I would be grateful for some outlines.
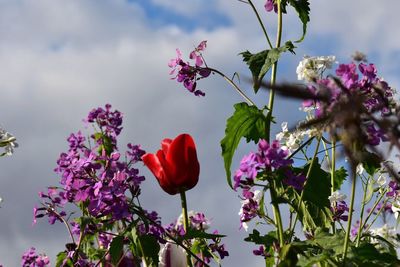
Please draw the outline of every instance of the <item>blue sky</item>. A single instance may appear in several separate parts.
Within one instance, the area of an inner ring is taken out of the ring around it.
[[[233,113],[232,105],[243,100],[222,79],[214,76],[200,82],[199,86],[206,92],[206,98],[197,98],[186,92],[180,84],[170,80],[167,62],[175,56],[175,49],[180,47],[185,57],[201,40],[208,40],[208,47],[204,54],[209,65],[219,69],[231,77],[236,70],[243,75],[249,75],[238,54],[246,49],[255,52],[265,49],[265,41],[250,8],[239,1],[215,0],[144,0],[140,1],[110,0],[99,1],[59,0],[2,0],[0,4],[0,81],[1,103],[0,124],[17,137],[20,146],[12,157],[0,159],[0,194],[4,199],[0,213],[0,262],[7,266],[18,266],[23,252],[33,245],[53,258],[69,237],[61,225],[50,226],[42,219],[32,228],[32,207],[38,201],[37,192],[58,183],[58,178],[53,171],[59,154],[67,148],[66,136],[84,127],[81,122],[91,108],[110,103],[125,114],[124,130],[121,136],[121,143],[140,143],[147,151],[155,151],[164,137],[174,137],[182,132],[190,132],[196,140],[201,166],[199,185],[188,193],[189,209],[203,211],[212,220],[214,227],[227,234],[227,246],[231,253],[223,266],[260,266],[263,260],[251,256],[252,246],[242,243],[245,233],[238,231],[240,203],[236,192],[231,191],[226,184],[219,144],[224,132],[226,118]],[[385,1],[385,5],[372,0],[336,1],[321,0],[311,2],[311,19],[306,40],[297,47],[295,56],[285,55],[280,65],[278,81],[296,81],[295,68],[303,55],[336,55],[340,62],[347,62],[355,49],[364,52],[377,64],[380,74],[394,87],[399,88],[400,29],[398,13],[400,2],[393,0]],[[180,212],[178,198],[174,198],[161,191],[151,173],[143,168],[142,172],[147,178],[143,188],[143,203],[145,207],[159,211],[165,223],[172,221]],[[287,120],[292,122],[300,118],[296,103],[284,101],[276,105],[277,124],[273,131],[278,132],[281,121]],[[297,39],[301,32],[301,24],[291,12],[284,19],[285,38]],[[262,1],[255,1],[274,37],[275,15],[263,13]],[[266,103],[267,93],[253,95],[250,86],[242,84],[244,90],[261,105]],[[234,164],[253,147],[249,145],[240,145]],[[221,205],[225,212],[221,216]]]

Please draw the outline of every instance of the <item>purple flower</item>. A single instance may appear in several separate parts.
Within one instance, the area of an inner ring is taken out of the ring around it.
[[[348,212],[347,213],[349,212],[349,209],[345,201],[342,201],[338,202],[332,203],[331,208],[331,210],[333,214],[333,220],[336,221],[347,221],[348,219],[348,215],[344,213]]]
[[[285,173],[285,178],[283,179],[283,183],[294,188],[295,189],[302,192],[304,184],[306,180],[306,176],[302,174],[297,174],[297,175],[290,170],[286,170]]]
[[[240,228],[244,228],[247,232],[248,227],[247,222],[251,221],[254,218],[258,216],[260,202],[262,197],[262,193],[258,190],[254,191],[254,193],[250,191],[243,190],[243,198],[245,198],[241,201],[242,205],[240,210],[239,213],[241,225]]]
[[[271,12],[273,9],[276,14],[278,10],[278,7],[274,0],[267,0],[264,5],[265,9],[267,12]]]
[[[234,190],[235,190],[242,184],[252,184],[262,166],[262,164],[258,162],[258,158],[256,154],[252,152],[250,152],[250,153],[242,158],[239,169],[235,172],[234,179]],[[241,180],[243,176],[245,177],[245,181]]]
[[[400,191],[400,187],[399,184],[395,181],[391,180],[393,181],[390,181],[388,186],[389,188],[389,192],[386,193],[386,196],[391,197],[391,198],[394,197],[398,196],[400,194],[399,189]]]
[[[36,253],[36,249],[33,247],[32,247],[22,255],[21,266],[24,267],[44,267],[49,265],[50,263],[49,259],[46,255],[42,254],[38,255]]]
[[[259,163],[262,164],[264,168],[269,169],[274,168],[275,170],[284,167],[286,167],[293,163],[293,160],[285,158],[288,156],[288,150],[285,150],[280,147],[280,144],[278,140],[274,140],[270,145],[266,140],[261,139],[258,144],[259,151],[258,155],[257,153]]]
[[[350,233],[353,238],[358,235],[358,233],[360,226],[360,222],[361,221],[357,220],[355,225],[352,226],[351,231]],[[369,225],[367,224],[365,224],[363,228],[363,230],[367,229]]]
[[[176,49],[177,55],[176,59],[171,59],[168,65],[172,69],[169,75],[173,75],[177,72],[176,76],[172,78],[183,84],[186,89],[190,92],[197,96],[203,96],[206,94],[200,90],[196,90],[197,82],[200,79],[208,77],[211,73],[210,69],[201,66],[204,64],[203,58],[201,52],[205,50],[206,46],[206,41],[202,41],[190,54],[189,58],[195,61],[195,65],[190,65],[190,62],[184,62],[182,58],[182,54],[179,49]]]

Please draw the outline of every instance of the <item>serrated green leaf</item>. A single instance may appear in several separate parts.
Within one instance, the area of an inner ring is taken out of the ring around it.
[[[124,237],[122,236],[115,236],[111,242],[110,246],[109,251],[111,258],[111,260],[113,264],[117,264],[123,254],[123,245]]]
[[[295,9],[298,14],[299,18],[301,21],[303,25],[303,33],[300,39],[296,41],[298,43],[303,41],[306,34],[307,29],[307,25],[310,20],[310,15],[309,17],[310,9],[309,4],[310,6],[310,4],[308,0],[287,0],[290,5]]]
[[[224,160],[224,164],[227,177],[227,181],[230,187],[232,187],[231,174],[231,167],[233,156],[242,137],[246,138],[247,143],[251,140],[257,143],[259,139],[266,138],[266,133],[270,132],[267,128],[269,124],[267,124],[267,116],[263,114],[263,111],[254,106],[250,106],[246,103],[242,102],[234,105],[235,111],[233,115],[227,120],[227,125],[225,131],[225,137],[221,141],[222,155]]]
[[[335,176],[334,185],[335,191],[340,189],[343,183],[346,179],[348,175],[347,171],[344,167],[340,167],[342,168],[335,170]]]
[[[252,52],[246,51],[239,54],[243,56],[243,61],[248,65],[253,77],[253,88],[256,94],[260,87],[260,83],[267,72],[269,71],[273,64],[277,62],[280,57],[281,53],[288,51],[294,54],[294,49],[295,47],[292,42],[288,41],[282,46],[278,48],[274,48],[269,50],[265,50],[255,54],[250,53]]]
[[[351,247],[351,250],[347,257],[360,266],[397,266],[400,264],[400,260],[394,255],[387,253],[381,253],[373,244],[367,243],[363,243],[358,247]]]

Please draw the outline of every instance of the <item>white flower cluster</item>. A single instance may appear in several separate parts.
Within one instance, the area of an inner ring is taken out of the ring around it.
[[[276,139],[281,143],[283,149],[286,149],[292,152],[299,148],[301,144],[304,139],[305,135],[309,134],[308,131],[303,131],[297,130],[293,132],[289,132],[287,124],[287,122],[283,122],[281,125],[282,129],[282,132],[281,132],[276,135]]]
[[[13,154],[14,150],[14,148],[18,147],[18,144],[14,141],[16,141],[16,138],[11,134],[4,130],[5,129],[0,128],[0,147],[4,147],[5,151],[2,155],[1,153],[0,156],[8,155],[9,156]]]
[[[338,191],[334,191],[328,198],[331,204],[331,207],[333,203],[337,203],[338,202],[343,201],[345,200],[347,196],[346,195],[341,193]]]
[[[395,242],[396,236],[396,228],[392,226],[393,227],[390,227],[386,224],[383,225],[383,226],[379,228],[371,229],[370,230],[371,235],[378,236],[380,236],[388,240],[388,241]],[[378,243],[378,241],[377,240],[373,238],[371,241],[373,242],[371,243]]]
[[[300,62],[296,70],[297,76],[298,76],[298,80],[313,81],[315,79],[319,78],[326,69],[330,69],[335,62],[335,56],[320,56],[316,57],[304,56],[303,60],[301,61]]]

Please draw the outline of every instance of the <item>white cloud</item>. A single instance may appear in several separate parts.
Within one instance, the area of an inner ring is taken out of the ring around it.
[[[218,142],[223,136],[226,118],[232,113],[232,104],[243,100],[218,77],[212,77],[199,83],[208,95],[203,99],[192,96],[180,85],[169,79],[167,61],[175,55],[175,48],[179,47],[186,54],[203,39],[210,40],[205,56],[208,64],[223,69],[229,77],[237,70],[244,71],[244,66],[237,54],[246,49],[256,51],[265,47],[265,41],[249,7],[241,2],[220,0],[204,6],[204,1],[153,1],[183,14],[190,14],[214,8],[231,19],[232,26],[218,27],[211,31],[197,29],[188,33],[173,25],[166,25],[160,28],[151,27],[139,5],[121,0],[92,1],[31,0],[11,1],[0,1],[0,81],[1,103],[0,124],[17,136],[20,146],[11,158],[1,159],[0,195],[4,198],[0,212],[0,235],[2,239],[0,250],[0,262],[6,266],[18,266],[21,255],[31,244],[50,254],[56,252],[55,247],[62,249],[62,242],[65,236],[61,227],[55,231],[42,219],[35,228],[31,228],[32,206],[37,200],[37,191],[57,183],[57,177],[52,171],[59,153],[66,147],[65,136],[82,127],[81,120],[91,108],[109,103],[123,112],[126,118],[122,142],[139,142],[150,151],[158,149],[160,139],[172,137],[183,131],[192,133],[197,142],[202,168],[199,186],[188,193],[191,209],[204,210],[222,233],[226,228],[229,235],[228,248],[232,254],[225,262],[225,266],[241,266],[252,260],[260,264],[251,254],[252,247],[248,244],[237,246],[244,237],[236,232],[239,225],[237,214],[240,204],[235,192],[231,192],[226,184]],[[377,52],[383,58],[398,47],[396,23],[386,25],[393,33],[387,33],[381,29],[388,17],[396,21],[395,8],[383,9],[379,3],[368,1],[371,10],[346,1],[335,2],[321,1],[314,4],[310,32],[314,35],[335,36],[340,47],[350,46],[349,37],[361,42],[367,52]],[[148,171],[144,190],[144,204],[161,212],[166,223],[179,213],[178,200],[163,193]],[[294,16],[286,20],[284,26],[290,28],[290,36],[297,37],[302,28]],[[276,15],[262,13],[269,29],[273,29]],[[293,75],[284,76],[286,80],[296,80],[294,61],[293,69],[287,68],[282,71]],[[222,216],[215,203],[232,203],[225,206],[227,212]],[[298,46],[300,51],[306,51],[312,40]],[[237,157],[247,153],[247,147],[241,147]],[[286,106],[276,106],[279,112],[287,110]],[[361,19],[364,13],[370,14],[367,19]],[[337,19],[342,16],[350,19]]]

